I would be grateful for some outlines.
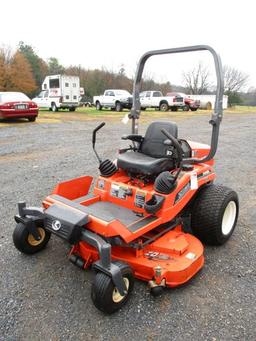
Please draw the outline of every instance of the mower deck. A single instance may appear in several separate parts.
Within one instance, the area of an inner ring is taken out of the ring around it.
[[[150,244],[140,250],[130,247],[122,247],[116,246],[112,247],[112,259],[127,262],[134,270],[134,276],[139,279],[146,281],[150,281],[153,277],[159,285],[164,279],[166,287],[174,287],[180,285],[186,282],[196,274],[204,265],[203,247],[200,241],[190,234],[181,232],[181,226],[177,226],[175,229],[168,232]],[[98,251],[83,241],[71,251],[86,260],[85,267],[86,268],[99,259]],[[159,275],[156,274],[156,268],[161,271]]]

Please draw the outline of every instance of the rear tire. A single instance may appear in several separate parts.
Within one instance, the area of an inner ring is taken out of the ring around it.
[[[235,228],[238,216],[239,208],[239,203],[237,193],[229,188],[224,186],[212,184],[201,189],[193,205],[191,219],[191,227],[194,235],[200,239],[203,243],[211,245],[222,245],[230,238]]]
[[[123,109],[122,104],[120,102],[116,102],[115,107],[116,112],[121,112]]]
[[[169,110],[169,106],[167,102],[163,102],[165,103],[161,103],[159,109],[161,110],[159,111],[166,112]]]
[[[101,106],[100,102],[96,102],[96,110],[102,110],[102,106]]]
[[[33,254],[42,250],[47,244],[51,236],[51,233],[47,231],[43,228],[38,226],[38,230],[41,237],[41,240],[38,241],[34,239],[34,237],[29,232],[25,225],[21,223],[18,223],[15,228],[13,232],[13,241],[16,248],[23,253],[28,254]]]
[[[73,107],[69,108],[70,113],[71,112],[73,112],[77,109],[74,107]]]
[[[112,281],[111,277],[102,272],[98,272],[95,277],[94,283],[93,283],[91,291],[91,297],[94,304],[96,308],[107,314],[111,314],[120,309],[128,300],[133,289],[134,283],[134,279],[132,271],[128,264],[118,261],[114,263],[119,266],[127,288],[127,294],[124,296],[122,296],[114,285],[113,281]]]
[[[51,104],[51,111],[53,112],[57,112],[58,110],[58,108],[54,102]]]
[[[31,122],[35,122],[36,120],[36,116],[31,116],[33,117],[28,117],[28,121]]]
[[[197,111],[198,108],[191,108],[191,111]]]
[[[183,108],[183,111],[189,111],[190,107],[189,109],[189,105],[185,105]],[[191,110],[192,110],[192,109],[191,108]]]

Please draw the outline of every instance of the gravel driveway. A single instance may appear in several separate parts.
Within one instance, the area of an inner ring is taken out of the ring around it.
[[[186,285],[176,289],[169,289],[159,298],[152,298],[144,282],[136,281],[133,294],[127,305],[119,312],[111,316],[105,316],[94,307],[90,298],[90,291],[93,273],[80,270],[67,261],[68,247],[62,240],[52,237],[45,251],[31,257],[22,254],[15,249],[12,243],[12,233],[14,226],[13,216],[16,212],[16,203],[20,200],[24,200],[31,205],[40,205],[41,200],[50,192],[57,182],[85,174],[96,175],[97,164],[91,148],[91,131],[101,119],[74,119],[64,113],[58,115],[58,119],[41,119],[36,123],[0,123],[0,169],[1,173],[0,210],[1,214],[0,231],[0,340],[191,340],[256,340],[256,278],[255,274],[256,254],[256,192],[255,187],[256,165],[255,138],[256,114],[227,114],[221,127],[219,148],[216,158],[217,181],[231,187],[238,192],[240,200],[240,214],[238,224],[233,236],[226,245],[219,247],[207,247],[205,251],[206,263],[201,272]],[[107,124],[98,135],[98,152],[106,157],[114,157],[121,135],[129,132],[130,127],[122,124],[119,119],[106,119]],[[179,136],[202,142],[209,142],[209,116],[202,114],[186,116],[174,117],[180,127]],[[143,118],[140,132],[144,132],[149,120]],[[173,113],[168,114],[173,120]]]

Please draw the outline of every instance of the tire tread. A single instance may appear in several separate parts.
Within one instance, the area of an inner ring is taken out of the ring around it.
[[[195,201],[192,211],[191,223],[192,229],[195,235],[204,243],[212,245],[221,245],[229,238],[232,233],[235,226],[238,214],[238,198],[236,192],[225,186],[212,184],[202,189],[198,197]],[[237,206],[237,214],[234,226],[229,235],[225,236],[221,234],[222,212],[224,208],[225,203],[232,198],[236,202]]]

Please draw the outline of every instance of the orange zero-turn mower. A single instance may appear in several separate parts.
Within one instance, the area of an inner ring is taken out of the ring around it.
[[[96,133],[105,123],[100,124],[93,132],[92,144],[99,163],[100,174],[91,193],[90,188],[93,178],[89,176],[84,176],[58,184],[50,195],[45,198],[41,208],[27,207],[25,202],[18,203],[18,213],[15,217],[17,224],[13,234],[13,240],[17,249],[28,254],[36,253],[44,248],[53,234],[72,244],[68,259],[82,269],[93,268],[96,273],[91,292],[91,297],[96,307],[102,311],[110,314],[122,307],[127,301],[133,289],[134,277],[148,282],[151,293],[155,296],[159,295],[165,287],[175,287],[187,282],[191,278],[204,266],[203,244],[221,245],[229,239],[235,227],[238,215],[238,197],[234,191],[221,185],[215,185],[214,158],[217,147],[220,123],[222,118],[223,78],[220,58],[211,47],[203,45],[197,46],[151,51],[144,54],[139,62],[134,82],[133,105],[129,117],[132,121],[132,133],[121,138],[131,142],[128,148],[120,150],[116,161],[102,160],[95,149]],[[140,104],[139,95],[144,65],[148,58],[154,55],[180,53],[207,50],[212,54],[215,65],[217,84],[215,109],[210,121],[212,128],[211,146],[179,138],[177,125],[169,121],[151,122],[144,137],[138,134],[138,121],[140,113]]]

